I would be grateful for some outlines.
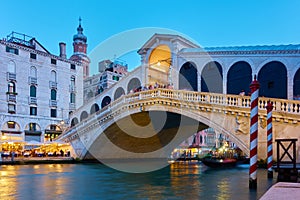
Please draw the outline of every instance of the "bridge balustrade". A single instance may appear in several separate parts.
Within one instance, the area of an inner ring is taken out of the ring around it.
[[[191,102],[198,103],[202,103],[214,105],[228,106],[231,107],[250,108],[251,101],[249,96],[232,95],[211,93],[200,92],[190,91],[174,90],[166,89],[158,88],[160,89],[148,90],[134,93],[122,96],[105,107],[95,113],[91,115],[81,123],[78,124],[72,129],[81,127],[93,120],[97,117],[97,119],[104,118],[108,115],[115,111],[122,109],[130,109],[130,105],[131,106],[142,100],[150,100],[154,98],[160,98],[172,100],[177,100],[177,104],[184,106]],[[272,102],[274,106],[274,111],[295,114],[300,114],[300,101],[295,100],[291,100],[270,98],[260,97],[258,106],[259,110],[266,110],[266,106],[268,101]],[[70,128],[67,136],[73,133]],[[201,109],[201,106],[195,106],[195,109]]]

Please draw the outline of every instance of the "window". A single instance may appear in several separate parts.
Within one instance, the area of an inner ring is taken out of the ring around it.
[[[51,89],[51,100],[56,100],[56,97],[57,93],[55,89]]]
[[[15,122],[13,121],[8,121],[7,124],[8,128],[13,129],[15,129]]]
[[[71,86],[74,87],[75,87],[75,77],[73,76],[71,76]]]
[[[71,64],[70,67],[71,69],[76,70],[76,65],[75,64]]]
[[[57,63],[56,59],[51,59],[51,64],[52,64],[56,65],[56,61]]]
[[[13,94],[11,93],[15,93],[15,83],[13,82],[9,82],[8,85],[8,93]]]
[[[70,93],[70,103],[75,103],[75,93]]]
[[[30,85],[30,97],[36,97],[36,87],[32,85],[31,87]]]
[[[29,123],[29,131],[36,131],[36,125],[38,124],[34,123]]]
[[[18,55],[19,51],[18,53],[18,49],[6,46],[6,52],[11,53]]]
[[[36,78],[37,78],[37,71],[36,67],[32,66],[31,65],[30,72],[30,76]]]
[[[32,115],[36,116],[37,114],[37,107],[30,107],[30,115]]]
[[[30,53],[30,58],[32,59],[36,59],[36,54],[32,53]]]
[[[56,72],[55,71],[51,71],[51,81],[56,83]]]
[[[54,124],[50,125],[50,130],[55,131],[56,129],[56,125],[52,125]]]
[[[55,109],[51,109],[51,111],[50,116],[53,117],[57,117],[57,110]]]
[[[113,80],[118,81],[119,81],[119,77],[117,76],[113,76]]]
[[[8,104],[8,113],[14,114],[15,112],[16,114],[16,105],[12,104]]]

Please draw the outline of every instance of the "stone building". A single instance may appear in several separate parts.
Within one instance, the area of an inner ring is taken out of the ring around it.
[[[12,142],[22,144],[22,142],[32,140],[42,142],[51,140],[58,136],[63,130],[64,124],[68,122],[68,115],[83,104],[83,78],[88,75],[88,68],[89,60],[86,55],[86,38],[82,33],[82,27],[79,23],[78,32],[74,37],[74,54],[71,59],[67,59],[66,52],[66,44],[61,42],[59,46],[60,51],[59,56],[52,54],[34,38],[26,35],[13,32],[4,39],[0,40],[0,79],[2,80],[0,84],[0,99],[1,103],[0,112],[0,119],[1,133],[0,138],[2,144]]]
[[[107,60],[100,61],[98,64],[98,69],[99,73],[95,75],[88,77],[84,80],[84,101],[87,101],[97,95],[101,93],[105,90],[109,88],[114,84],[119,81],[122,77],[127,75],[128,71],[128,67],[126,63],[122,61],[117,59],[113,61]]]

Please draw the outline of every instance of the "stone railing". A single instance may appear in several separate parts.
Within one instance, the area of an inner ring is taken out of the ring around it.
[[[76,131],[82,128],[87,124],[91,123],[95,119],[104,121],[117,113],[121,110],[130,109],[133,105],[145,103],[145,102],[149,103],[153,102],[154,99],[158,99],[159,101],[166,100],[176,102],[177,105],[182,105],[192,103],[199,105],[199,110],[202,105],[213,105],[224,106],[227,110],[243,108],[249,108],[249,113],[251,103],[250,96],[231,95],[211,93],[188,91],[177,90],[161,89],[157,89],[153,90],[149,90],[126,95],[122,96],[116,100],[112,102],[107,106],[90,116],[82,122],[73,127],[70,128],[66,133],[61,135],[58,139],[62,139],[67,137]],[[266,110],[266,106],[268,101],[272,102],[274,106],[273,110],[280,113],[293,114],[300,115],[300,101],[294,100],[290,100],[270,98],[259,98],[259,110]],[[299,118],[297,115],[295,119]]]

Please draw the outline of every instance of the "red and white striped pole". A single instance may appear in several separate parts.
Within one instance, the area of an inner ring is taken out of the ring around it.
[[[273,163],[273,156],[272,139],[272,114],[273,106],[271,102],[269,100],[266,107],[267,111],[267,164],[268,174],[268,178],[273,178],[273,171],[272,167]]]
[[[259,87],[259,83],[256,79],[256,74],[250,86],[251,94],[251,100],[250,125],[250,158],[249,179],[249,188],[256,189],[257,187],[257,154],[258,134],[258,105]]]

